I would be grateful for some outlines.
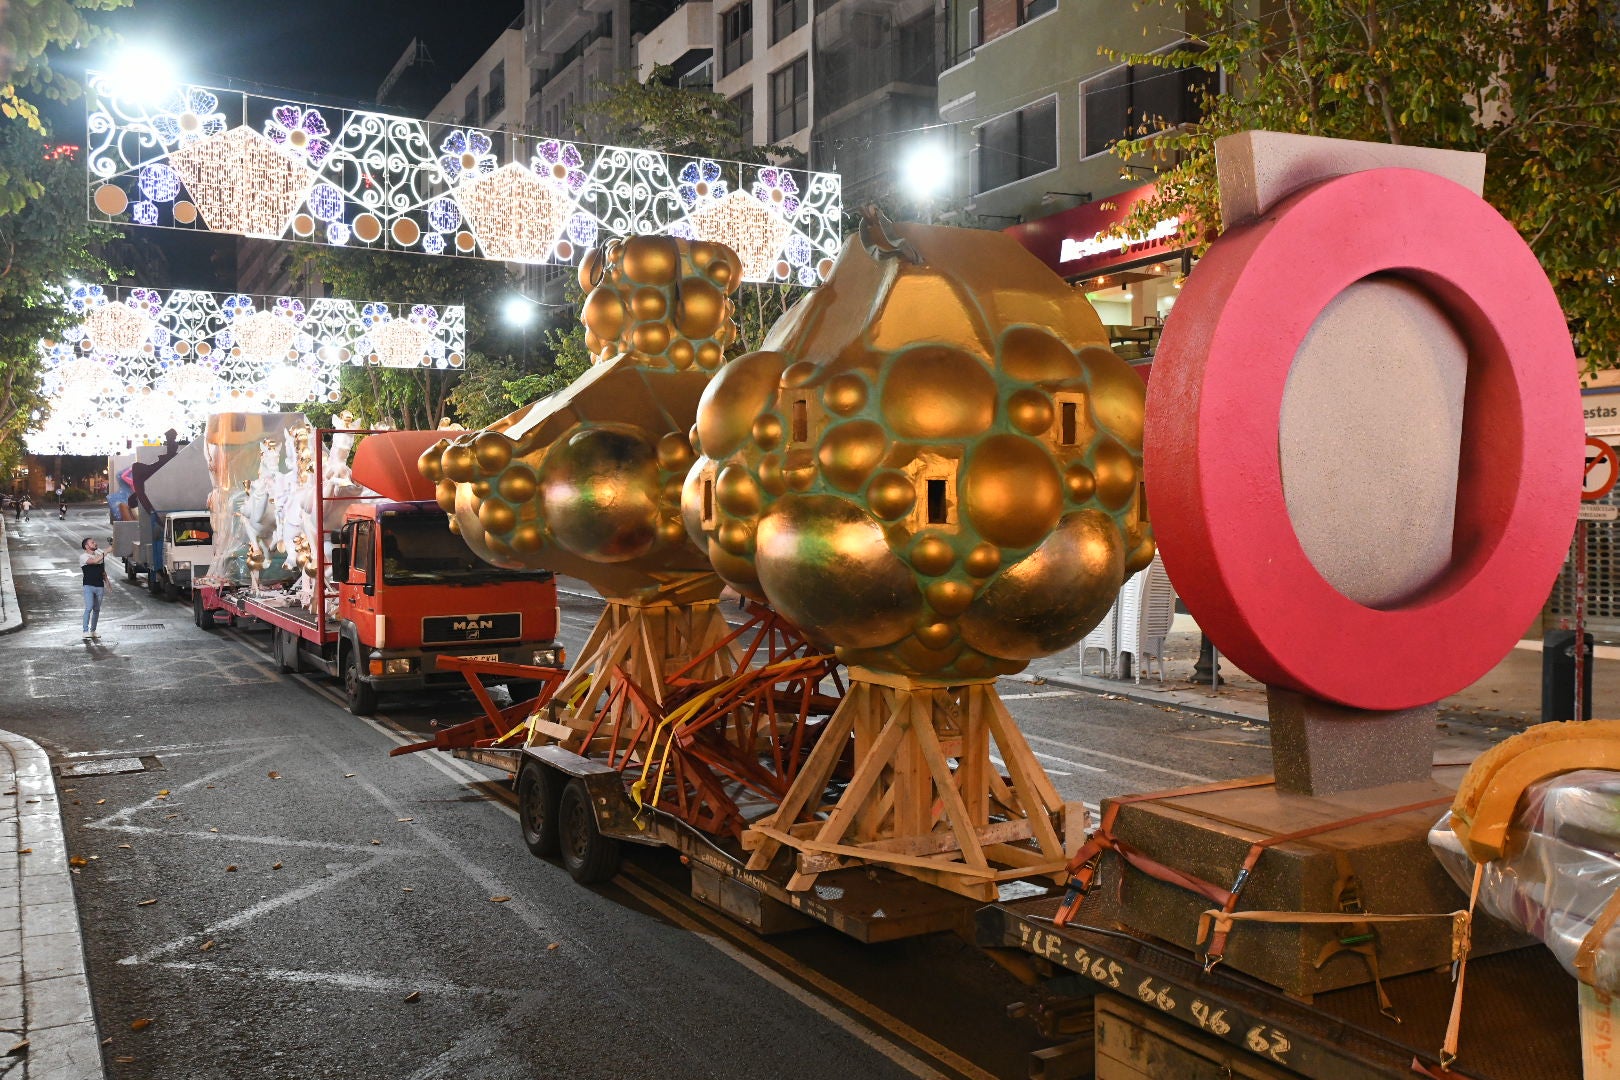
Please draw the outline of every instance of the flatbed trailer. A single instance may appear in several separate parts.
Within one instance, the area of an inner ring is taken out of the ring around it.
[[[978,902],[882,867],[856,866],[822,872],[809,890],[794,892],[785,887],[795,870],[796,852],[783,848],[764,872],[746,869],[749,855],[734,838],[705,834],[663,810],[636,806],[626,792],[624,773],[555,745],[514,748],[454,749],[454,756],[506,772],[516,785],[524,840],[536,856],[561,855],[565,868],[583,884],[607,879],[618,869],[620,843],[674,849],[691,869],[692,896],[763,935],[800,929],[817,921],[867,944],[946,931],[970,938]]]
[[[1082,918],[1061,929],[1052,922],[1061,900],[1048,896],[989,905],[977,913],[977,944],[1027,968],[1030,977],[1051,989],[1048,1008],[1073,1016],[1089,998],[1096,1027],[1045,1058],[1039,1076],[1095,1076],[1100,1080],[1143,1077],[1300,1077],[1353,1080],[1420,1075],[1415,1063],[1439,1077],[1438,1052],[1445,1035],[1454,992],[1449,967],[1383,980],[1398,1020],[1382,1014],[1372,984],[1318,994],[1307,1003],[1243,975],[1219,967],[1209,972],[1184,949],[1118,928],[1084,925]],[[1545,948],[1531,947],[1469,960],[1458,1057],[1450,1075],[1486,1080],[1577,1080],[1582,1076],[1575,984]]]

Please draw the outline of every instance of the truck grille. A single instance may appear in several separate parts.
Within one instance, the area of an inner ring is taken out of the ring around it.
[[[522,617],[520,613],[427,617],[422,620],[422,638],[424,645],[480,641],[521,640]]]

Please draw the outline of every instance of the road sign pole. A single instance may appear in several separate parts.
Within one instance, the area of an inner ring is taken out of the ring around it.
[[[1574,656],[1574,705],[1572,719],[1580,720],[1585,718],[1583,695],[1586,659],[1585,654],[1584,631],[1587,600],[1587,538],[1588,522],[1579,519],[1576,524],[1575,537]]]

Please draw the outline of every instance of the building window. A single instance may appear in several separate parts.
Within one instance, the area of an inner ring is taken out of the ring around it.
[[[753,90],[748,89],[730,99],[742,145],[751,147],[755,143]]]
[[[1145,137],[1155,132],[1201,121],[1205,87],[1210,86],[1211,72],[1196,68],[1164,68],[1145,65],[1126,65],[1112,69],[1081,84],[1082,157],[1105,154],[1116,141]]]
[[[723,76],[733,72],[752,60],[752,0],[745,0],[721,15],[721,63]]]
[[[809,0],[771,0],[772,8],[772,31],[771,44],[776,44],[804,25],[807,19]]]
[[[1018,0],[1018,20],[1021,25],[1050,12],[1056,9],[1058,0]]]
[[[1056,168],[1057,160],[1057,102],[1054,96],[989,121],[977,129],[977,167],[974,195]]]
[[[773,142],[790,136],[808,125],[809,111],[808,65],[806,57],[801,57],[771,75],[770,84],[772,117],[770,138]]]
[[[504,60],[496,65],[491,70],[488,82],[488,90],[485,100],[484,117],[486,121],[504,109],[506,102]]]
[[[480,123],[479,102],[479,89],[475,87],[468,91],[464,103],[463,115],[465,124],[474,125]]]

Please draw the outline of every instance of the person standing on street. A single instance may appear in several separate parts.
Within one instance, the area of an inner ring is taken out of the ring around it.
[[[84,604],[83,624],[84,642],[100,641],[97,627],[105,585],[105,553],[98,549],[96,541],[92,538],[85,538],[82,542],[81,568],[83,580]]]
[[[29,520],[30,513],[32,506],[31,499],[25,495],[22,500],[20,508],[21,512],[21,520]]]

